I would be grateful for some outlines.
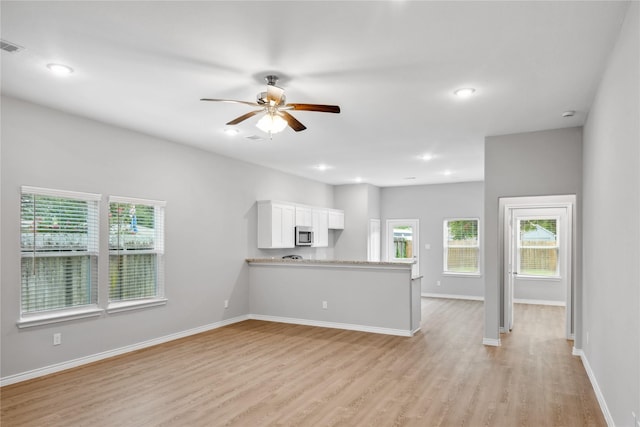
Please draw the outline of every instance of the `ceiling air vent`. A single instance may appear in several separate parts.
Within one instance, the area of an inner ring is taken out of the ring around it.
[[[253,140],[263,140],[263,138],[257,135],[250,135],[252,136],[247,136],[246,139]]]
[[[0,40],[0,49],[5,52],[14,53],[18,52],[23,49],[23,47],[7,41],[5,40]]]

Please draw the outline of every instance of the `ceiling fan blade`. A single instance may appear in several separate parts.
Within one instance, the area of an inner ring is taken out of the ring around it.
[[[340,107],[338,106],[330,105],[308,104],[291,103],[286,105],[286,107],[290,107],[294,110],[309,111],[325,112],[330,113],[340,113]]]
[[[294,131],[298,132],[302,131],[306,129],[306,126],[305,126],[294,117],[292,115],[285,111],[280,111],[280,113],[285,120],[286,120],[288,124]]]
[[[220,102],[233,103],[237,103],[249,105],[254,106],[258,106],[260,105],[254,102],[244,101],[235,100],[221,99],[202,98],[201,101],[209,101]]]
[[[259,109],[261,110],[255,110],[238,117],[230,122],[226,123],[228,125],[236,125],[249,118],[264,111],[264,109]]]
[[[284,94],[284,89],[281,88],[274,85],[267,85],[267,100],[270,104],[272,100],[273,101],[273,105],[277,106],[281,104]]]

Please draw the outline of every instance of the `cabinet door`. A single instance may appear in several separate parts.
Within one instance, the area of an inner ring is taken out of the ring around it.
[[[328,247],[328,214],[326,209],[313,209],[312,216],[314,234],[314,238],[313,247]]]
[[[313,226],[312,209],[308,207],[300,206],[295,206],[295,226],[309,226],[309,227]]]
[[[334,209],[330,209],[328,212],[328,229],[344,229],[344,211]]]
[[[282,209],[281,236],[282,248],[291,248],[295,247],[295,208],[292,206],[283,206]]]

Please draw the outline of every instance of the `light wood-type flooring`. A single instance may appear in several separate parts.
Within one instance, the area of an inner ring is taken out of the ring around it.
[[[25,426],[433,426],[606,426],[581,360],[571,355],[572,343],[563,338],[564,307],[516,305],[514,332],[502,336],[502,347],[483,346],[483,302],[423,298],[422,330],[411,338],[257,321],[251,320],[30,381],[1,388],[1,423],[2,427]]]

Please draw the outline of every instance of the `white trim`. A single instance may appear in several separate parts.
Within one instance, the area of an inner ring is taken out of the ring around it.
[[[494,339],[488,338],[484,337],[486,338],[483,338],[483,345],[489,346],[493,346],[497,347],[501,346],[501,342],[499,338],[498,339]]]
[[[115,349],[56,364],[9,376],[0,379],[0,387],[16,383],[51,374],[90,363],[127,353],[171,341],[215,329],[232,324],[244,321],[249,319],[248,315],[243,315],[210,324],[138,343]]]
[[[362,325],[331,322],[303,319],[264,315],[256,314],[249,314],[250,319],[291,324],[339,329],[382,334],[408,337],[413,336],[413,332],[409,330],[396,329]]]
[[[39,187],[25,186],[21,186],[21,193],[49,196],[67,198],[88,201],[102,201],[102,194],[89,193],[73,191],[52,189]]]
[[[580,357],[586,372],[590,380],[593,389],[597,398],[601,410],[606,421],[608,426],[615,426],[615,423],[606,403],[604,396],[598,384],[594,373],[591,368],[587,358],[583,350],[573,347],[572,354]]]
[[[107,311],[109,314],[122,312],[127,311],[158,306],[165,305],[167,304],[167,298],[154,298],[152,299],[137,300],[118,302],[110,303],[107,309]]]
[[[540,305],[555,306],[559,306],[566,307],[566,302],[564,301],[543,300],[529,299],[515,299],[515,297],[513,301],[514,303],[525,304]]]
[[[464,300],[485,301],[483,296],[464,295],[452,294],[428,293],[421,293],[421,297],[434,298],[455,299]]]
[[[16,324],[19,329],[38,326],[74,320],[93,317],[100,317],[104,312],[104,310],[95,306],[87,308],[80,308],[54,312],[50,311],[42,314],[29,314],[25,315],[18,320]]]

